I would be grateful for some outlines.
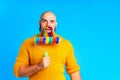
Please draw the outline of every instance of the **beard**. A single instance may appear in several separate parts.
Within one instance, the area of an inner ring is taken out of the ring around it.
[[[51,31],[47,33],[49,37],[52,37],[53,35],[53,31]]]
[[[52,27],[46,27],[48,28],[43,28],[41,34],[42,32],[42,36],[47,37],[52,37],[54,32]]]

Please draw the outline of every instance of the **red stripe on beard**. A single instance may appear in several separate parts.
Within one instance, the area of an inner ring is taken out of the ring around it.
[[[49,37],[52,37],[53,35],[53,31],[52,27],[48,27],[48,29],[52,30],[50,31],[52,32],[48,33]]]
[[[52,37],[53,36],[53,32],[52,30],[49,34],[48,32],[49,37]]]

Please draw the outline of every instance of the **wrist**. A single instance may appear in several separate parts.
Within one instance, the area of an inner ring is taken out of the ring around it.
[[[42,69],[38,63],[36,66],[37,70],[41,70]]]

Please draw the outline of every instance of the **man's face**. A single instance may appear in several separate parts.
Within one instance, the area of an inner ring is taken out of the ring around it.
[[[54,32],[54,30],[56,26],[56,19],[55,15],[49,12],[45,13],[41,18],[40,24],[41,28],[41,30],[44,30],[48,33]]]

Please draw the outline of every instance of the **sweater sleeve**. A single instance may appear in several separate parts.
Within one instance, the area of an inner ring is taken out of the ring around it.
[[[66,70],[68,74],[70,74],[74,72],[79,71],[80,67],[78,65],[74,55],[74,51],[71,43],[69,41],[68,47],[67,45],[68,53],[66,59]]]
[[[18,56],[16,59],[16,61],[14,65],[14,73],[16,77],[20,77],[18,75],[18,71],[20,67],[21,66],[25,65],[29,65],[29,55],[28,54],[27,43],[25,42],[21,45]]]

